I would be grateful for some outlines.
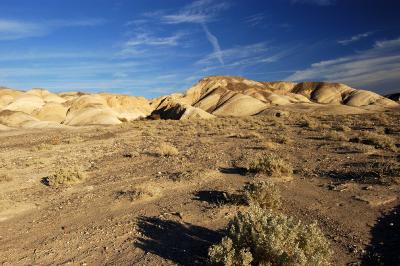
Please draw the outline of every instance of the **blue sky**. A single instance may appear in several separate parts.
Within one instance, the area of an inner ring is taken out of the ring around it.
[[[0,0],[0,85],[23,89],[38,87],[46,88],[56,92],[74,90],[94,92],[106,91],[153,97],[186,89],[206,75],[238,75],[261,81],[286,80],[299,81],[314,80],[343,82],[358,88],[370,89],[382,93],[399,91],[400,75],[400,0],[239,0],[235,1],[201,0],[197,1],[179,0],[31,0]]]

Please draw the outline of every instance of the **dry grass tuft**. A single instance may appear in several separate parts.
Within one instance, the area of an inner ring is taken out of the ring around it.
[[[177,148],[170,144],[166,143],[161,143],[157,149],[156,152],[157,155],[162,156],[175,156],[179,155],[179,152]]]
[[[218,265],[234,266],[253,265],[289,265],[293,266],[318,265],[330,265],[330,260],[332,253],[329,243],[319,228],[316,224],[305,224],[290,217],[265,210],[256,206],[251,206],[250,211],[243,213],[238,213],[230,223],[228,229],[228,233],[219,244],[213,245],[209,250],[209,259],[211,264]]]
[[[277,145],[274,143],[270,141],[264,140],[266,141],[262,141],[261,144],[263,148],[271,150],[275,150],[277,149]]]
[[[274,154],[263,154],[258,156],[249,162],[248,171],[255,173],[261,173],[265,174],[269,176],[277,177],[286,176],[291,176],[293,172],[292,166],[281,158]]]
[[[189,171],[180,172],[171,174],[169,177],[172,181],[177,182],[187,181],[194,180],[201,178],[202,174],[205,174],[201,171],[197,170],[187,170]]]
[[[339,125],[337,128],[337,130],[344,132],[350,132],[352,129],[349,127],[345,125]]]
[[[386,149],[391,151],[395,151],[398,149],[397,148],[392,138],[388,136],[379,134],[372,132],[368,132],[364,131],[366,132],[361,132],[358,136],[350,140],[353,142],[360,143],[361,143],[374,146],[377,148]]]
[[[12,177],[6,174],[0,174],[0,183],[10,182],[14,179]]]
[[[270,181],[257,181],[245,185],[244,189],[244,193],[246,200],[249,205],[256,205],[264,209],[278,209],[281,205],[281,198],[280,193],[276,186]]]
[[[131,201],[134,201],[143,199],[151,197],[155,196],[154,195],[152,192],[143,188],[132,188],[134,189],[125,190],[121,190],[116,192],[115,194],[115,198],[119,200],[123,199],[127,199]]]
[[[48,186],[55,187],[65,186],[74,184],[79,183],[85,180],[87,177],[86,173],[85,173],[81,170],[79,168],[75,167],[76,168],[62,168],[58,169],[55,173],[49,176],[42,179],[42,183],[43,183]]]
[[[303,120],[302,120],[300,125],[303,127],[305,127],[311,129],[316,129],[320,127],[320,123],[317,121],[311,118],[307,117],[303,117]]]
[[[285,135],[277,135],[274,139],[276,143],[283,144],[288,144],[292,142],[292,139]]]
[[[349,137],[344,134],[345,133],[334,131],[330,131],[325,134],[325,138],[329,140],[336,141],[348,141],[349,139]]]

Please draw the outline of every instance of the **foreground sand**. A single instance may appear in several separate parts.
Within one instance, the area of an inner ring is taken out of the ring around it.
[[[274,117],[267,115],[245,118],[219,118],[211,120],[177,121],[137,121],[109,127],[99,126],[64,129],[28,129],[0,132],[0,247],[0,265],[56,264],[91,265],[102,264],[125,265],[169,265],[180,264],[189,265],[204,264],[208,247],[220,239],[222,231],[236,211],[247,207],[224,204],[224,193],[235,193],[253,178],[231,164],[242,155],[250,156],[264,152],[276,153],[292,164],[295,170],[294,180],[277,184],[284,197],[283,212],[308,222],[316,220],[331,243],[335,253],[333,265],[366,262],[373,253],[383,261],[393,258],[400,246],[394,242],[387,246],[394,236],[391,230],[398,229],[398,223],[390,224],[399,217],[394,210],[399,204],[399,154],[395,151],[333,137],[333,132],[339,132],[347,138],[354,138],[364,130],[388,137],[396,144],[400,143],[399,111],[385,113],[354,115],[307,117],[290,112],[287,117]],[[90,176],[84,182],[65,187],[54,188],[45,185],[41,180],[61,168],[70,168],[81,167]],[[165,141],[180,150],[178,155],[167,157],[157,155],[158,146]],[[179,174],[196,170],[200,174],[193,178],[175,180]],[[142,197],[132,200],[132,193],[138,187],[147,193]],[[303,123],[312,120],[316,125]]]

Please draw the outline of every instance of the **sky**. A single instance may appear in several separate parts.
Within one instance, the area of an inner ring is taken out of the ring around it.
[[[203,77],[213,75],[233,75],[261,81],[285,80],[298,82],[305,81],[320,81],[343,82],[356,88],[372,90],[382,94],[400,91],[400,1],[396,0],[202,0],[195,1],[181,0],[0,0],[0,85],[20,89],[45,88],[55,92],[65,91],[110,92],[144,96],[150,98],[171,93],[184,91]]]

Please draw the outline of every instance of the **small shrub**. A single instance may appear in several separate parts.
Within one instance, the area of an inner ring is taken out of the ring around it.
[[[86,179],[86,174],[76,167],[71,169],[69,168],[62,168],[58,169],[55,173],[49,176],[42,179],[42,183],[43,183],[48,186],[54,187],[58,187],[66,185],[71,185],[77,183],[79,183]]]
[[[142,188],[133,188],[135,189],[123,190],[117,191],[115,194],[115,198],[120,200],[123,199],[127,199],[131,201],[139,200],[142,199],[154,196],[151,192]]]
[[[292,166],[281,158],[277,156],[274,154],[264,154],[262,155],[257,157],[252,161],[249,163],[249,167],[248,169],[250,172],[267,174],[269,176],[290,176],[293,172]]]
[[[371,167],[375,173],[378,179],[380,184],[387,185],[400,184],[400,164],[394,160],[381,160],[377,162],[376,162],[371,165]]]
[[[266,149],[275,150],[277,149],[277,145],[274,143],[270,141],[262,141],[261,146],[262,144],[262,147]]]
[[[253,182],[245,185],[244,190],[244,194],[247,201],[249,205],[256,205],[264,209],[278,209],[281,205],[281,198],[279,190],[276,187],[271,181],[259,181],[257,182]]]
[[[198,179],[201,177],[202,173],[201,171],[197,170],[191,170],[187,171],[181,172],[171,174],[169,177],[171,180],[176,182],[187,181]]]
[[[354,151],[360,153],[369,154],[374,152],[377,150],[372,146],[359,143],[358,145],[354,147]]]
[[[279,135],[275,137],[275,142],[276,142],[280,144],[287,144],[292,142],[292,140],[287,136],[283,135]]]
[[[313,224],[308,225],[294,219],[281,214],[275,214],[267,210],[262,209],[253,205],[247,213],[238,213],[230,223],[228,227],[228,234],[222,239],[221,243],[214,245],[210,248],[208,253],[211,264],[218,265],[234,266],[245,265],[274,265],[283,266],[330,265],[330,260],[332,253],[329,243],[317,225]]]
[[[10,182],[14,179],[13,178],[6,174],[0,174],[0,183]]]
[[[351,130],[351,128],[345,125],[341,125],[337,127],[337,130],[345,132],[350,132]]]
[[[179,154],[179,152],[177,148],[169,144],[165,143],[161,143],[156,152],[159,156],[175,156]]]
[[[372,132],[361,132],[358,136],[350,140],[353,142],[361,143],[374,146],[377,148],[387,149],[388,150],[394,151],[398,150],[392,138],[388,136],[379,134]]]
[[[326,132],[325,137],[326,139],[336,141],[348,141],[349,139],[345,134],[340,132],[335,131],[331,131],[327,133]]]
[[[304,127],[311,129],[315,129],[319,127],[320,126],[319,122],[313,119],[306,117],[301,121],[301,126]]]

